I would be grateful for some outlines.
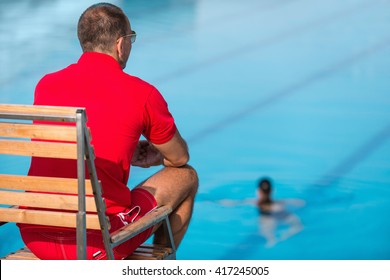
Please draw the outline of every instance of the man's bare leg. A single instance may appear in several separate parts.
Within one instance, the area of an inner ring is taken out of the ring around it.
[[[173,210],[169,217],[175,244],[178,247],[188,227],[192,215],[194,200],[198,186],[198,177],[196,171],[191,166],[187,165],[179,168],[166,167],[155,174],[136,187],[138,188],[142,188],[150,192],[155,197],[158,206],[166,205],[171,207]],[[167,239],[161,228],[154,227],[155,234],[154,241],[157,244],[165,244]]]

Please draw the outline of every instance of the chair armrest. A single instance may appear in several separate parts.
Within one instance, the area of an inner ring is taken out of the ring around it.
[[[111,234],[111,242],[116,246],[124,242],[145,230],[150,227],[155,225],[167,218],[172,211],[171,207],[166,206],[162,206],[155,209],[150,212],[138,220],[121,228],[117,230]]]

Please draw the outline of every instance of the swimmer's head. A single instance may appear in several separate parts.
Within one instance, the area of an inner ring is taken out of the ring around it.
[[[260,178],[260,179],[258,182],[257,194],[258,196],[258,201],[257,203],[259,207],[263,207],[265,205],[271,204],[272,202],[271,193],[272,189],[271,180],[267,178]]]
[[[272,190],[271,182],[270,179],[266,178],[261,178],[259,181],[258,186],[258,190],[261,191],[266,194],[270,194]]]

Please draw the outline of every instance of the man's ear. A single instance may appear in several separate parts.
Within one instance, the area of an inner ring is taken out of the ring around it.
[[[117,40],[116,45],[116,51],[118,58],[121,58],[123,55],[123,39],[125,38],[121,37]]]

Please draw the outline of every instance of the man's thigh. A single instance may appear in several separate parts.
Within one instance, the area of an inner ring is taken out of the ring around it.
[[[197,188],[198,180],[196,172],[191,166],[187,165],[179,168],[171,167],[165,167],[153,175],[143,182],[136,186],[136,188],[141,188],[146,190],[154,196],[157,202],[157,205],[167,205],[175,209],[176,209],[181,202],[193,193],[195,194]]]

